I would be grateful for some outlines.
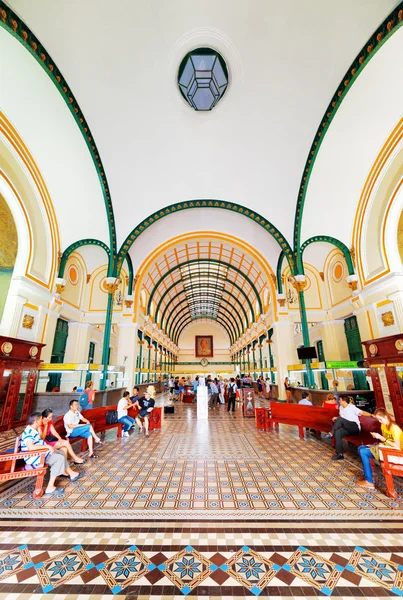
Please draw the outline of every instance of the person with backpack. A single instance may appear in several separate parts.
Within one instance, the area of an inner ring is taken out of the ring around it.
[[[236,412],[235,411],[236,393],[238,388],[234,378],[232,377],[231,376],[230,381],[228,388],[228,412],[231,412],[231,406],[232,408],[232,412]]]

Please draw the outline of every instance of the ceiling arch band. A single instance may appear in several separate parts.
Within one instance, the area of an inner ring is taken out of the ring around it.
[[[237,272],[239,274],[248,282],[251,288],[254,292],[256,296],[256,299],[259,305],[259,309],[263,314],[263,308],[261,300],[258,292],[255,286],[251,280],[241,270],[227,262],[216,259],[194,259],[182,262],[168,270],[158,281],[154,286],[153,290],[150,295],[147,307],[147,313],[150,314],[151,304],[153,297],[159,286],[165,278],[180,268],[190,264],[201,263],[210,263],[222,265]],[[253,322],[255,319],[254,312],[252,307],[252,314]]]
[[[237,339],[237,331],[238,333],[238,338],[240,337],[239,328],[235,323],[233,317],[235,316],[226,308],[222,306],[218,308],[223,310],[226,314],[221,314],[217,311],[216,315],[213,316],[215,320],[215,316],[219,316],[227,322],[229,327],[233,333],[234,340]],[[169,337],[174,340],[177,330],[178,324],[182,322],[184,318],[189,318],[191,322],[197,319],[195,318],[207,318],[206,315],[200,315],[200,317],[193,317],[189,313],[181,314],[175,315],[175,321],[171,324],[169,332]],[[212,318],[211,313],[208,318]],[[231,319],[226,315],[230,315]]]
[[[206,318],[210,320],[216,321],[222,324],[225,323],[227,327],[231,344],[235,342],[236,338],[236,334],[231,321],[229,321],[227,317],[223,315],[206,315],[208,316],[199,317],[199,319]],[[171,339],[175,340],[176,345],[179,339],[179,333],[181,330],[181,326],[185,324],[189,324],[194,322],[198,319],[192,319],[190,315],[183,315],[176,324]],[[231,335],[229,332],[231,330]]]
[[[175,298],[175,304],[172,310],[167,317],[166,321],[163,317],[164,317],[166,311],[171,307],[168,303],[160,322],[161,329],[166,329],[166,327],[173,316],[177,308],[187,301],[189,306],[190,306],[189,300],[196,298],[202,298],[207,300],[210,298],[218,298],[227,304],[232,306],[230,302],[226,298],[222,298],[222,296],[218,296],[212,293],[204,294],[197,293],[187,296],[182,300],[180,302],[176,302],[179,296]],[[227,292],[231,299],[237,301],[242,311],[244,312],[245,318],[248,323],[246,312],[240,301],[233,296]],[[167,323],[164,328],[164,322]]]
[[[204,321],[204,316],[202,319],[201,317],[184,324],[178,332],[178,341],[182,333],[186,328],[188,326],[196,322],[197,321]],[[225,330],[232,344],[231,338],[231,334],[228,330],[225,324],[224,324],[217,319],[213,318],[212,320]]]
[[[169,325],[171,318],[176,319],[176,317],[181,315],[174,314],[177,308],[183,304],[184,302],[188,301],[188,306],[191,307],[193,299],[197,298],[204,299],[211,299],[208,304],[213,304],[219,308],[221,308],[230,314],[233,319],[236,326],[236,330],[238,334],[238,338],[241,337],[241,331],[236,320],[236,316],[230,311],[224,307],[220,307],[220,301],[215,301],[218,297],[214,295],[203,296],[200,294],[194,296],[190,302],[189,302],[188,298],[186,298],[177,304],[175,305],[168,318],[167,319],[166,328],[168,332]],[[225,299],[219,298],[219,300],[223,300],[227,305],[232,306],[229,301]]]
[[[106,211],[109,231],[110,247],[112,251],[109,263],[113,263],[116,256],[116,228],[111,197],[106,175],[99,152],[88,124],[72,91],[54,61],[39,40],[30,29],[4,1],[0,0],[0,25],[24,46],[29,53],[33,56],[52,81],[63,98],[75,121],[84,139],[89,151],[101,185]],[[113,271],[113,264],[109,266]]]
[[[74,252],[79,248],[83,246],[90,245],[94,245],[103,248],[110,259],[110,250],[108,246],[103,242],[99,240],[87,238],[87,239],[78,240],[66,248],[62,255],[60,262],[59,269],[59,277],[64,279],[64,273],[68,258]]]
[[[312,143],[305,165],[297,197],[294,225],[294,253],[297,259],[297,271],[303,273],[302,259],[300,245],[301,228],[303,216],[304,204],[309,181],[320,147],[332,121],[348,92],[366,66],[376,53],[403,24],[403,2],[402,0],[386,18],[369,39],[353,61],[336,90],[323,116]]]
[[[328,243],[333,245],[340,250],[343,254],[347,264],[349,276],[354,274],[354,267],[352,258],[351,253],[347,246],[342,242],[336,238],[325,235],[322,236],[316,236],[312,237],[305,241],[301,247],[301,258],[303,257],[303,253],[307,246],[313,243],[319,242],[323,242]],[[303,267],[303,261],[302,263],[302,269]]]
[[[245,291],[236,283],[231,281],[232,282],[228,282],[235,287],[243,296],[247,302],[253,316],[254,313],[252,304]],[[174,282],[164,293],[159,301],[155,314],[156,321],[157,319],[157,315],[159,312],[159,308],[162,301],[165,297],[173,288],[182,282]],[[168,304],[164,309],[160,322],[161,322],[161,327],[164,320],[164,316],[168,306]],[[242,310],[243,310],[248,323],[250,322],[245,311],[241,304]],[[186,292],[185,290],[183,290],[177,294],[179,295]],[[228,294],[231,293],[227,290],[224,291]],[[194,289],[198,286],[193,286]],[[227,280],[222,279],[223,282]]]

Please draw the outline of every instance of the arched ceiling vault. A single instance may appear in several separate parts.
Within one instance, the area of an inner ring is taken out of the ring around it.
[[[183,242],[179,239],[173,245],[165,245],[153,254],[152,259],[139,267],[135,301],[139,299],[139,292],[144,293],[147,299],[145,311],[176,344],[182,328],[194,320],[207,319],[218,322],[225,327],[232,344],[268,309],[273,287],[270,267],[262,257],[257,261],[256,251],[248,252],[245,243],[232,237],[227,242],[215,235],[209,238],[207,234],[201,237],[193,236],[187,241]]]
[[[323,108],[334,93],[348,64],[396,4],[396,0],[380,0],[370,3],[366,0],[340,0],[336,3],[325,3],[321,0],[294,1],[256,0],[253,11],[243,0],[210,0],[197,4],[176,0],[172,3],[142,3],[131,0],[119,0],[119,10],[111,11],[108,0],[70,0],[67,4],[49,0],[7,0],[37,35],[36,39],[15,14],[10,21],[10,10],[3,1],[2,23],[32,54],[57,83],[64,100],[82,129],[86,123],[71,90],[75,91],[93,131],[85,130],[87,147],[92,152],[96,137],[99,153],[93,156],[108,209],[113,217],[106,177],[107,172],[113,200],[118,245],[130,237],[133,225],[163,207],[187,198],[222,198],[227,202],[248,207],[272,224],[289,245],[293,238],[292,215],[295,211],[296,200],[308,150],[318,123],[326,127],[329,121],[322,120]],[[191,110],[181,98],[175,81],[178,65],[187,51],[202,41],[219,50],[227,60],[230,72],[230,84],[224,100],[210,114],[199,114]],[[374,47],[392,32],[400,18],[399,5],[394,15],[375,36]],[[43,127],[42,143],[45,148],[54,136],[52,128]],[[66,79],[54,77],[57,68],[49,56],[55,59]],[[364,66],[373,49],[370,42],[360,67]],[[346,89],[354,78],[353,74],[341,83]],[[101,153],[105,170],[97,164]],[[88,37],[88,26],[98,34]],[[95,230],[91,235],[104,240]],[[257,80],[260,94],[254,94]],[[27,73],[17,73],[22,81]]]

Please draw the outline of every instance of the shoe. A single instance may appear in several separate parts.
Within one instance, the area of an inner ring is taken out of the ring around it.
[[[147,438],[149,438],[149,434],[148,433],[144,436]]]
[[[369,482],[364,479],[357,482],[357,483],[359,486],[374,490],[375,489],[375,485],[374,484]]]
[[[78,474],[74,479],[70,478],[72,483],[73,482],[74,482],[83,477],[84,477],[84,473],[78,473]]]
[[[140,428],[138,432],[140,435],[143,431],[143,428]]]
[[[129,437],[129,434],[127,430],[126,432],[124,432],[122,433],[122,437]]]
[[[56,487],[53,491],[48,493],[44,493],[43,496],[44,497],[48,498],[52,496],[62,497],[64,493],[64,489],[59,487]]]
[[[332,460],[344,460],[344,455],[342,454],[337,454],[332,457]]]
[[[80,463],[76,462],[73,463],[73,464],[78,466],[82,465],[86,463],[86,460],[82,460],[84,461]]]
[[[94,453],[90,455],[89,454],[88,458],[93,459],[97,458],[100,456]]]
[[[326,433],[322,435],[323,439],[331,439],[333,437],[330,433]]]

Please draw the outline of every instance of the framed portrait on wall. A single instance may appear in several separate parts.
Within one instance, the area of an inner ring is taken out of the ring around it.
[[[195,336],[195,353],[196,357],[213,357],[213,336]]]

